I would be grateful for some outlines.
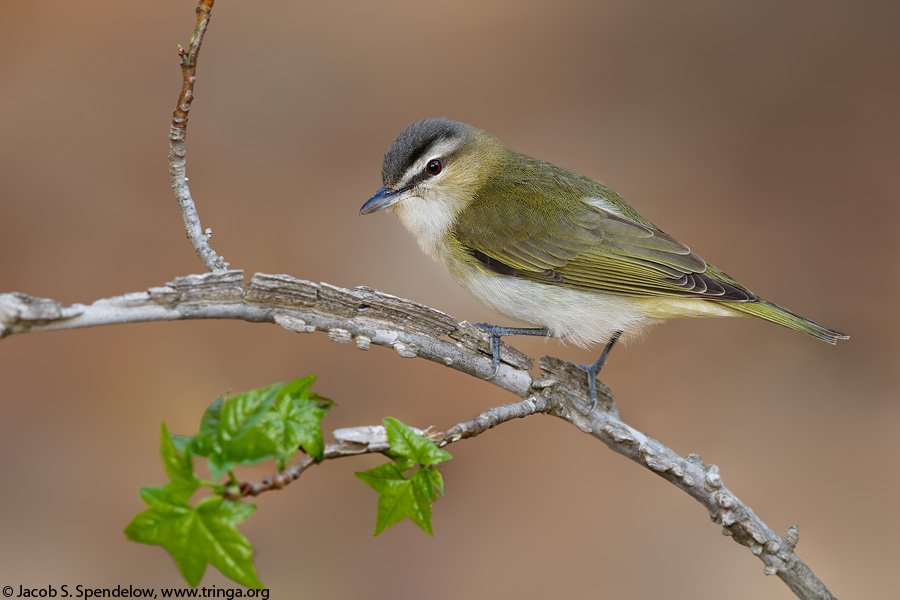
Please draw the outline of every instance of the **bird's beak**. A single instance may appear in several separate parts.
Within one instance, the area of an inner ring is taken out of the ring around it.
[[[401,194],[409,189],[394,190],[386,186],[381,189],[361,207],[360,214],[363,215],[379,211],[389,207],[402,199]]]

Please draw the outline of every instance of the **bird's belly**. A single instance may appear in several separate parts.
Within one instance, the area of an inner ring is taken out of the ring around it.
[[[476,268],[469,268],[465,274],[449,269],[458,282],[486,306],[504,315],[531,325],[548,329],[553,337],[564,337],[581,346],[607,341],[614,332],[633,332],[658,320],[644,310],[641,299],[595,292],[590,292],[543,284],[516,278],[485,273]]]
[[[742,316],[738,312],[728,309],[726,305],[702,299],[680,298],[634,297],[580,290],[534,282],[518,278],[488,273],[472,265],[458,263],[447,265],[450,272],[459,283],[485,305],[501,314],[534,326],[548,329],[554,337],[564,337],[581,346],[586,346],[607,341],[615,332],[635,333],[647,326],[672,318]]]

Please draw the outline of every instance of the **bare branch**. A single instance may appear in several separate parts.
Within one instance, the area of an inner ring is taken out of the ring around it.
[[[334,342],[355,344],[364,351],[373,344],[391,348],[405,358],[419,356],[486,380],[492,373],[489,357],[479,352],[489,353],[489,336],[467,323],[457,324],[450,316],[424,306],[367,288],[351,290],[296,279],[283,275],[256,274],[244,290],[241,270],[176,278],[166,286],[96,301],[92,304],[63,307],[57,302],[16,293],[0,295],[0,338],[17,333],[87,327],[110,324],[192,319],[230,319],[275,323],[294,332],[325,331]],[[532,359],[504,343],[501,348],[501,367],[493,383],[520,396],[527,394],[531,376],[521,368],[531,368]],[[448,335],[460,343],[440,338]]]
[[[416,433],[423,435],[436,442],[442,447],[454,442],[476,436],[504,422],[538,413],[547,413],[555,407],[548,399],[538,395],[532,395],[522,401],[490,409],[480,414],[473,419],[456,425],[445,431],[438,431],[431,428],[424,431],[413,428]],[[337,443],[325,444],[324,460],[375,453],[381,453],[390,449],[387,433],[384,426],[365,426],[335,430],[332,434]],[[295,480],[310,466],[316,463],[312,456],[304,455],[299,462],[274,475],[257,482],[240,482],[236,488],[225,489],[224,498],[233,499],[249,496],[256,496],[264,492],[282,489]]]
[[[712,520],[723,527],[723,533],[747,548],[764,563],[764,574],[779,576],[798,597],[804,600],[834,600],[834,597],[808,566],[793,551],[800,537],[796,524],[780,537],[733,493],[724,486],[716,465],[704,465],[699,455],[692,454],[684,458],[660,442],[633,428],[608,412],[594,410],[589,417],[591,434],[616,452],[651,470],[690,495],[706,507]],[[556,415],[583,428],[584,417],[570,410]]]
[[[209,241],[211,230],[204,231],[201,226],[199,217],[187,183],[186,168],[186,151],[185,142],[189,112],[194,95],[193,90],[196,79],[196,64],[200,49],[210,18],[210,12],[215,0],[200,0],[197,9],[197,23],[188,50],[179,46],[183,85],[173,117],[170,129],[169,171],[174,193],[183,215],[187,236],[195,248],[198,255],[210,271],[217,272],[225,271],[229,264],[211,248]]]
[[[347,289],[295,279],[288,276],[256,274],[244,289],[242,271],[230,271],[178,278],[166,286],[98,301],[92,304],[64,307],[58,302],[17,293],[0,294],[0,338],[17,333],[144,321],[218,318],[277,323],[288,330],[305,333],[324,330],[334,342],[352,344],[365,351],[373,344],[391,348],[404,357],[421,357],[493,383],[526,400],[490,410],[445,431],[428,434],[443,445],[474,436],[511,419],[542,413],[560,417],[605,443],[611,449],[659,475],[700,502],[728,536],[751,550],[764,564],[765,574],[776,574],[803,600],[833,600],[826,587],[794,552],[798,537],[796,526],[780,537],[724,486],[716,465],[705,465],[697,455],[682,457],[666,446],[623,422],[606,386],[598,384],[599,403],[591,413],[586,413],[588,389],[583,372],[573,364],[549,357],[540,359],[541,378],[533,378],[527,371],[533,359],[505,344],[501,344],[501,365],[496,377],[492,377],[488,334],[439,311],[368,288]],[[326,446],[326,459],[387,450],[387,442],[377,437],[377,427],[368,438],[357,427],[358,438],[346,430],[336,433],[337,443]],[[245,483],[241,494],[251,494],[288,485],[313,463],[308,457],[260,484]]]

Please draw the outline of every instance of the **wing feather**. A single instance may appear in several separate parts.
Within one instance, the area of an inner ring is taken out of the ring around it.
[[[563,210],[550,217],[540,210],[537,198],[521,196],[522,188],[514,194],[519,205],[511,220],[507,213],[501,214],[497,203],[478,197],[461,213],[450,235],[468,251],[473,261],[496,273],[564,287],[626,295],[654,297],[684,297],[736,302],[752,302],[758,300],[752,293],[714,269],[682,243],[651,225],[605,209],[590,201],[589,197],[577,198]]]

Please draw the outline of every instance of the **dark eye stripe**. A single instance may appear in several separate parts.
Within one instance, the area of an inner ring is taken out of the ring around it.
[[[382,177],[384,184],[396,188],[402,185],[401,177],[405,175],[411,179],[408,170],[414,165],[425,159],[435,158],[435,143],[450,142],[450,146],[455,146],[462,143],[466,138],[470,130],[469,126],[445,119],[426,119],[411,124],[399,134],[385,155],[382,170]],[[430,151],[430,156],[425,155]],[[448,163],[444,162],[445,168]]]

